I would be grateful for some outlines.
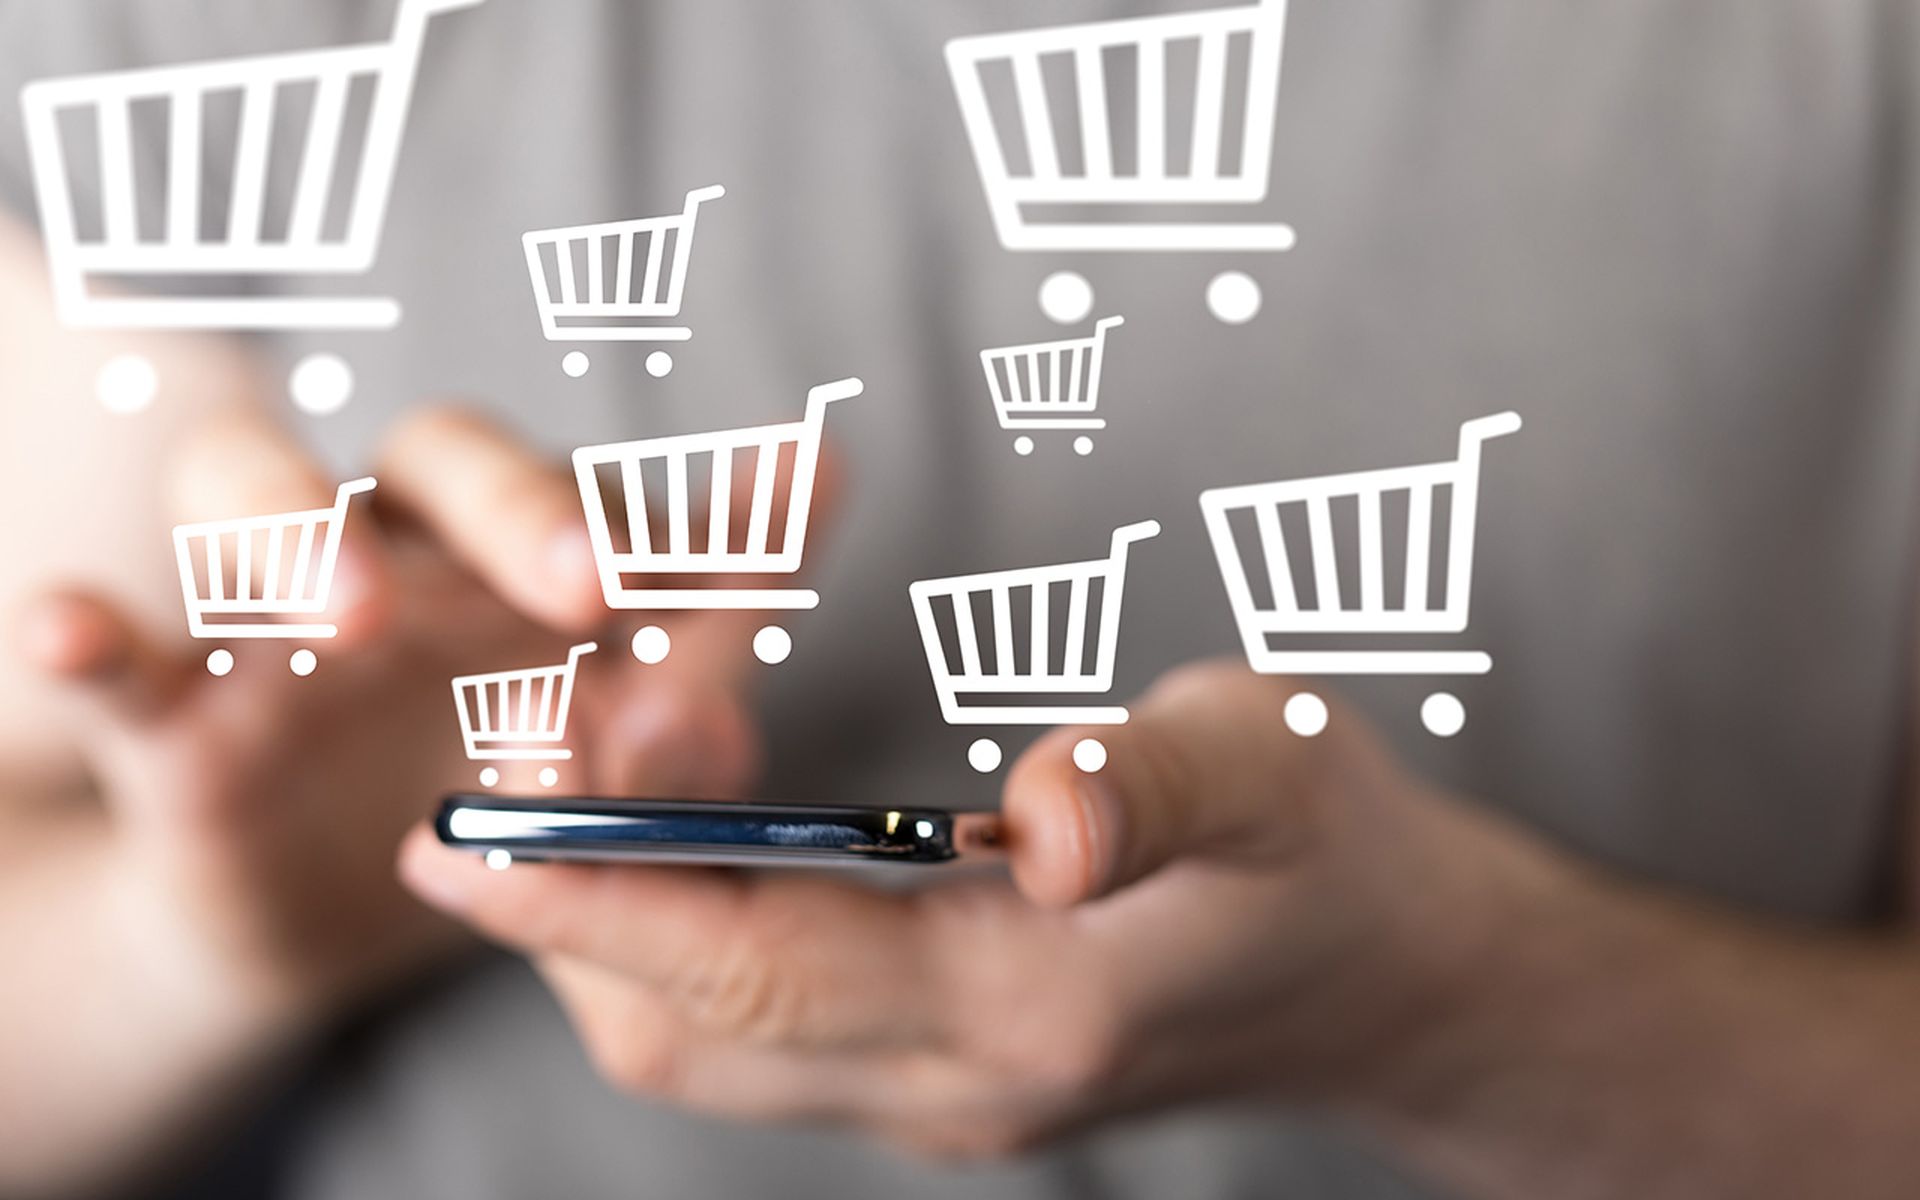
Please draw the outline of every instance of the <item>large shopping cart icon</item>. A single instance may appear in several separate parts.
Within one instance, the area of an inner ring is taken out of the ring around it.
[[[862,394],[861,380],[848,378],[810,388],[802,421],[580,447],[573,462],[606,603],[615,610],[662,611],[719,610],[788,611],[817,608],[820,596],[813,590],[740,577],[790,576],[801,570],[827,405]],[[769,623],[752,638],[755,654],[767,664],[782,662],[791,651],[791,638],[781,626]],[[644,663],[662,662],[670,650],[670,637],[662,627],[648,624],[634,634],[632,652]],[[743,521],[735,519],[736,480],[746,482],[751,499]],[[784,508],[775,510],[784,475],[787,496]]]
[[[1249,662],[1261,673],[1312,676],[1378,675],[1467,676],[1488,673],[1492,658],[1482,651],[1451,649],[1355,648],[1385,638],[1462,634],[1468,623],[1482,444],[1521,429],[1519,414],[1507,412],[1465,422],[1460,428],[1458,457],[1453,461],[1208,490],[1199,500]],[[1464,707],[1451,693],[1435,692],[1422,705],[1423,724],[1438,736],[1452,736],[1464,722]],[[1325,703],[1310,692],[1300,692],[1286,705],[1286,719],[1295,732],[1310,736],[1325,727]],[[1293,649],[1296,639],[1337,648]],[[1404,555],[1388,554],[1404,534]],[[1389,585],[1389,569],[1396,565],[1398,587]],[[1357,593],[1342,586],[1344,577],[1357,582]],[[1433,553],[1437,534],[1445,553]]]
[[[596,342],[601,341],[674,342],[689,340],[692,330],[679,322],[698,209],[705,202],[725,196],[725,187],[714,185],[689,191],[680,214],[531,231],[523,235],[523,249],[545,337],[550,341]],[[650,353],[645,366],[655,378],[671,371],[672,357],[663,349]],[[586,353],[576,350],[563,356],[563,369],[574,378],[584,374],[589,364]]]
[[[338,630],[333,624],[298,620],[326,613],[350,499],[355,495],[373,490],[377,482],[369,476],[339,484],[331,507],[254,517],[178,525],[172,532],[190,635],[197,639],[267,639],[299,641],[334,638]],[[219,646],[208,654],[207,669],[216,676],[226,675],[235,664],[231,651]],[[296,675],[309,675],[317,664],[314,652],[304,647],[294,650],[289,665]]]
[[[1106,428],[1106,420],[1096,415],[1107,331],[1124,323],[1121,316],[1113,316],[1097,321],[1092,336],[984,350],[980,357],[1000,428],[1015,433],[1014,449],[1020,456],[1030,455],[1036,447],[1031,432],[1080,430],[1073,444],[1075,452],[1085,457],[1093,448],[1090,432]]]
[[[391,328],[401,309],[392,298],[252,294],[245,286],[223,295],[178,286],[183,277],[246,281],[363,274],[374,264],[427,22],[433,14],[472,6],[484,0],[401,0],[390,42],[41,80],[25,86],[22,97],[30,156],[55,296],[61,318],[71,326],[124,329],[267,330],[362,330]],[[316,411],[343,403],[350,381],[337,357],[305,360],[293,373],[295,399]],[[149,169],[134,138],[135,121],[164,120],[164,167]],[[154,387],[152,367],[135,358],[102,375],[102,383]],[[268,185],[277,171],[296,161],[290,196],[275,195]],[[98,195],[82,194],[76,173],[98,164]],[[231,153],[231,178],[218,185],[206,168]],[[132,283],[138,291],[96,291],[94,283]]]
[[[1144,521],[1115,529],[1106,559],[981,573],[915,582],[909,589],[941,711],[948,724],[1021,726],[1065,724],[1117,725],[1128,721],[1129,711],[1120,705],[1088,703],[1087,697],[1111,693],[1129,551],[1133,544],[1160,533],[1158,521]],[[998,742],[983,736],[969,747],[968,761],[983,774],[998,768],[1002,756]],[[1090,773],[1105,764],[1105,747],[1095,738],[1086,738],[1074,748],[1074,761]]]
[[[598,648],[591,642],[572,646],[564,663],[533,668],[464,675],[451,680],[467,758],[472,761],[552,762],[570,760],[572,752],[564,742],[579,659]],[[488,765],[479,773],[482,786],[491,787],[500,781],[499,769]],[[540,785],[551,788],[558,781],[558,771],[548,765],[539,772]]]
[[[1020,251],[1282,251],[1295,244],[1289,224],[1230,219],[1266,202],[1286,18],[1286,0],[1262,0],[1254,5],[955,38],[946,45],[948,67],[993,222],[1003,248]],[[1209,304],[1224,321],[1245,320],[1257,306],[1257,288],[1241,273],[1219,275],[1209,287]],[[1191,57],[1192,91],[1171,96],[1168,82]],[[1194,219],[1194,209],[1227,211],[1229,219]],[[1182,128],[1169,128],[1170,111],[1189,116]]]

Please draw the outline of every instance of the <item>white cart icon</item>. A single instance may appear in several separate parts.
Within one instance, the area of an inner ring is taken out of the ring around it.
[[[861,380],[848,378],[810,388],[802,421],[582,447],[574,452],[573,462],[606,603],[615,610],[666,611],[714,610],[789,611],[817,608],[820,596],[811,589],[775,586],[673,586],[676,577],[690,585],[696,577],[793,575],[801,568],[827,405],[862,394]],[[667,630],[648,624],[635,633],[631,646],[636,659],[649,664],[664,661],[671,648]],[[792,648],[790,635],[776,623],[759,629],[751,645],[763,663],[784,662]],[[751,474],[751,504],[743,527],[732,518],[736,464]],[[784,459],[790,466],[787,505],[782,513],[774,509]],[[705,521],[697,523],[692,502],[705,494]]]
[[[1111,693],[1126,572],[1131,545],[1160,533],[1158,521],[1143,521],[1114,530],[1109,556],[1098,560],[973,574],[914,582],[909,590],[942,713],[947,724],[1021,726],[1067,724],[1119,725],[1129,720],[1128,710],[1120,705],[1087,703],[1085,697]],[[997,769],[1003,756],[997,741],[983,736],[969,746],[968,762],[982,774]],[[1073,750],[1075,764],[1090,774],[1104,766],[1107,751],[1097,738],[1085,738]],[[1036,697],[1037,703],[1007,703],[1009,697]]]
[[[330,639],[338,633],[334,624],[289,622],[278,618],[319,616],[327,610],[349,501],[355,495],[373,490],[377,481],[368,476],[339,484],[333,505],[327,508],[175,526],[173,536],[190,635],[197,639],[260,639],[293,640]],[[206,667],[215,677],[231,672],[235,661],[231,652],[220,646],[209,653]],[[292,652],[289,667],[297,675],[310,675],[318,662],[312,650],[303,647]]]
[[[545,337],[550,341],[596,342],[601,341],[676,342],[689,340],[692,330],[678,322],[700,204],[725,196],[725,187],[714,185],[689,191],[681,214],[531,231],[522,236],[525,256]],[[655,350],[646,358],[647,371],[658,379],[672,369],[672,356],[664,350]],[[562,357],[563,371],[576,378],[590,366],[586,352],[575,350]]]
[[[1341,640],[1384,635],[1455,635],[1467,629],[1482,446],[1487,440],[1517,432],[1522,424],[1519,414],[1506,412],[1463,423],[1457,460],[1280,482],[1218,488],[1201,493],[1200,504],[1250,665],[1261,673],[1311,676],[1390,675],[1467,676],[1488,673],[1492,658],[1481,651],[1417,649],[1297,649],[1276,647],[1275,639]],[[1453,736],[1464,724],[1464,707],[1451,693],[1435,692],[1421,706],[1424,725],[1437,736]],[[1305,737],[1321,732],[1328,716],[1325,703],[1309,691],[1292,696],[1284,710],[1289,727]],[[1387,538],[1404,528],[1405,550],[1397,590],[1387,587]],[[1352,505],[1351,542],[1343,544],[1335,529],[1334,504]],[[1444,559],[1434,562],[1433,543],[1443,493],[1446,506]],[[1358,596],[1342,592],[1341,563],[1358,582]],[[1397,499],[1389,519],[1388,496],[1404,497],[1404,525]]]
[[[1271,252],[1292,248],[1295,232],[1285,223],[1201,220],[1188,215],[1157,217],[1146,209],[1251,209],[1267,200],[1286,14],[1286,0],[1263,0],[1253,5],[957,38],[946,44],[946,60],[994,225],[1003,248],[1018,251],[1097,251]],[[1243,273],[1218,274],[1208,288],[1209,308],[1224,322],[1248,320],[1258,308],[1258,287]],[[1190,128],[1169,131],[1169,62],[1190,49],[1195,61]],[[1042,308],[1067,324],[1083,316],[1055,300],[1050,283],[1042,288]],[[1116,115],[1125,100],[1108,75],[1116,64],[1133,76],[1127,112]],[[1011,77],[1010,101],[997,109],[989,92],[989,77]]]
[[[1107,330],[1123,324],[1123,318],[1115,315],[1096,322],[1093,336],[985,350],[981,351],[981,361],[1000,427],[1015,434],[1014,450],[1024,457],[1035,449],[1032,431],[1081,430],[1072,445],[1076,453],[1085,457],[1094,448],[1090,432],[1106,428],[1106,421],[1096,414]]]
[[[598,649],[592,642],[571,646],[566,662],[555,665],[461,676],[451,680],[467,758],[471,761],[552,762],[570,760],[573,751],[563,745],[579,658]],[[489,766],[480,770],[480,783],[487,788],[499,783],[499,769]],[[559,778],[556,768],[543,766],[538,777],[542,787],[553,787]]]
[[[184,276],[241,279],[349,276],[368,272],[375,260],[426,25],[433,14],[477,5],[484,0],[401,0],[392,39],[381,43],[42,80],[25,86],[22,97],[31,163],[55,296],[62,320],[74,327],[158,330],[378,330],[397,325],[401,308],[393,298],[232,294],[95,293],[92,280],[149,281],[158,289]],[[307,411],[332,411],[351,394],[351,373],[334,355],[313,355],[294,367],[292,396]],[[151,364],[133,355],[110,362],[98,378],[103,403],[130,411],[150,401],[158,383]],[[160,213],[156,228],[143,228],[133,129],[135,110],[165,117],[165,170],[141,173],[140,185],[155,189],[146,208]],[[231,178],[217,195],[203,165],[214,115],[237,110]],[[292,160],[297,151],[296,183],[288,200],[270,195],[268,182],[276,159]],[[98,198],[75,193],[71,167],[91,160],[100,167]],[[275,146],[276,126],[298,130],[293,145]],[[275,109],[296,112],[304,97],[305,120],[289,120]],[[216,230],[206,225],[224,209],[224,221]]]

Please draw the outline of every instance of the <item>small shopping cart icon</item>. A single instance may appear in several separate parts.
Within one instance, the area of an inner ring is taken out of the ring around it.
[[[377,330],[397,324],[401,307],[391,298],[259,294],[258,281],[363,275],[374,265],[427,23],[434,14],[473,6],[484,0],[402,0],[389,42],[35,81],[21,91],[30,158],[56,302],[63,321],[74,327],[157,330]],[[336,355],[313,355],[295,366],[290,382],[295,401],[310,412],[332,411],[351,394],[351,373]],[[97,381],[103,403],[127,410],[145,406],[159,383],[151,364],[137,356],[123,356],[104,367]],[[153,167],[134,137],[136,122],[163,121],[164,147]],[[290,163],[294,184],[284,196],[269,185]],[[231,176],[216,179],[207,166],[231,154]],[[214,288],[182,287],[180,279],[218,280]],[[85,190],[86,172],[98,167],[98,189]]]
[[[572,751],[563,744],[579,660],[598,648],[591,642],[571,646],[566,661],[557,665],[459,676],[451,681],[467,758],[471,761],[553,762],[571,760]],[[493,787],[500,781],[499,769],[489,765],[478,773],[482,786]],[[543,788],[557,784],[558,770],[548,765],[537,774]]]
[[[725,195],[725,187],[714,185],[689,191],[680,214],[532,231],[522,235],[526,261],[545,337],[550,341],[597,342],[601,341],[676,342],[688,340],[693,332],[679,321],[699,206]],[[584,374],[590,364],[585,351],[572,350],[563,357],[562,369],[573,378]],[[671,355],[662,348],[649,354],[645,368],[657,379],[672,369]]]
[[[949,72],[995,228],[1003,248],[1019,251],[1099,251],[1269,252],[1292,248],[1295,232],[1285,223],[1230,219],[1265,204],[1268,195],[1287,0],[1263,0],[1252,5],[963,37],[946,43]],[[1218,275],[1208,287],[1208,305],[1224,322],[1246,321],[1258,307],[1258,285],[1236,270]],[[1080,319],[1061,310],[1044,287],[1041,305],[1058,321]],[[1191,76],[1193,87],[1170,92],[1169,82]],[[1219,209],[1228,219],[1209,219]]]
[[[818,593],[763,578],[794,575],[801,568],[828,405],[863,393],[862,381],[851,377],[811,388],[802,421],[580,447],[573,462],[606,604],[617,611],[741,610],[774,612],[815,609]],[[658,663],[667,657],[672,642],[665,628],[647,624],[634,634],[631,650],[642,663]],[[759,629],[752,642],[755,655],[770,665],[785,661],[792,649],[791,637],[776,623]],[[743,520],[735,516],[736,482],[744,483],[751,499]],[[785,506],[776,504],[784,485]]]
[[[174,526],[173,536],[190,635],[197,639],[268,639],[296,641],[330,639],[338,633],[335,625],[297,619],[322,616],[328,605],[350,498],[373,490],[377,481],[367,476],[339,484],[333,504],[328,508]],[[208,654],[207,669],[215,676],[225,676],[235,666],[232,652],[219,646]],[[302,647],[293,651],[289,666],[296,675],[310,675],[318,662],[312,650]]]
[[[1521,429],[1519,414],[1507,412],[1465,422],[1460,428],[1458,457],[1453,461],[1208,490],[1199,500],[1250,666],[1261,673],[1312,676],[1383,675],[1468,676],[1488,673],[1492,658],[1481,650],[1377,648],[1382,638],[1458,635],[1467,629],[1483,442]],[[1422,723],[1437,736],[1452,736],[1464,725],[1465,707],[1449,692],[1434,692],[1421,706]],[[1328,713],[1321,698],[1304,690],[1288,700],[1285,719],[1296,733],[1310,737],[1324,729]],[[1336,648],[1294,648],[1300,642]]]
[[[986,350],[981,351],[981,360],[1000,428],[1015,433],[1014,450],[1024,457],[1036,448],[1031,432],[1083,430],[1073,441],[1074,452],[1085,457],[1094,448],[1090,432],[1106,428],[1106,420],[1096,415],[1107,331],[1124,323],[1121,316],[1113,316],[1097,321],[1092,336]]]
[[[1129,720],[1125,706],[1089,703],[1087,698],[1111,693],[1129,552],[1135,542],[1159,535],[1160,525],[1150,520],[1116,528],[1106,559],[981,573],[915,582],[909,590],[941,710],[947,724],[1019,726],[1067,724],[1118,725]],[[969,747],[968,762],[982,774],[997,769],[1003,756],[997,741],[983,736]],[[1072,752],[1076,765],[1090,774],[1105,765],[1105,746],[1097,738],[1085,738]]]

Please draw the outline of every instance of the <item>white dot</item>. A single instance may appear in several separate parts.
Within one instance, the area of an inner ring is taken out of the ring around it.
[[[1324,730],[1328,722],[1328,711],[1325,702],[1318,696],[1308,692],[1300,692],[1289,698],[1284,707],[1284,718],[1288,727],[1300,737],[1315,737]]]
[[[1258,285],[1246,272],[1228,271],[1215,276],[1209,283],[1206,290],[1206,303],[1213,316],[1223,323],[1236,325],[1246,323],[1258,313],[1261,305],[1261,293]]]
[[[547,788],[554,787],[558,782],[559,774],[556,768],[549,766],[541,769],[538,774],[538,780],[541,786]]]
[[[1084,457],[1091,454],[1093,447],[1093,442],[1090,437],[1083,435],[1074,438],[1073,447],[1076,454]]]
[[[102,366],[96,376],[96,397],[107,410],[116,414],[129,415],[142,411],[151,405],[157,394],[158,376],[152,364],[141,356],[128,354],[114,357]]]
[[[301,410],[312,415],[327,415],[341,410],[350,398],[353,388],[353,374],[347,363],[336,355],[321,353],[306,356],[295,367],[290,376],[289,387],[293,402]]]
[[[1016,437],[1014,443],[1014,448],[1017,455],[1026,456],[1033,454],[1035,443],[1031,437],[1023,435]]]
[[[1085,320],[1091,313],[1094,302],[1094,294],[1090,282],[1077,272],[1063,270],[1052,273],[1043,280],[1039,290],[1039,305],[1046,316],[1060,324],[1074,324]]]
[[[511,853],[505,849],[496,847],[487,851],[484,857],[485,864],[489,868],[496,871],[503,871],[509,868],[513,860]]]
[[[1421,706],[1421,718],[1424,726],[1434,735],[1445,738],[1458,734],[1464,726],[1466,717],[1464,705],[1457,697],[1449,693],[1441,692],[1428,696]]]
[[[664,661],[670,652],[671,640],[666,630],[658,626],[648,625],[634,633],[631,646],[634,657],[644,664],[653,665]]]
[[[998,744],[990,738],[981,738],[974,741],[968,748],[968,760],[973,769],[982,774],[989,773],[997,769],[1002,761],[1002,753]]]
[[[317,666],[317,657],[312,649],[302,648],[293,652],[289,661],[289,667],[296,676],[304,677],[312,675]]]
[[[586,374],[591,364],[588,355],[581,351],[575,350],[565,354],[561,361],[561,367],[565,375],[572,378],[579,378]]]
[[[482,786],[490,788],[498,784],[500,777],[500,773],[496,767],[485,767],[479,774],[479,780]]]
[[[1094,738],[1084,738],[1076,743],[1072,752],[1072,757],[1075,764],[1082,772],[1090,774],[1099,772],[1106,764],[1108,759],[1107,750],[1102,742]]]
[[[227,648],[218,648],[209,653],[206,662],[206,667],[210,674],[217,677],[224,677],[233,670],[235,663],[234,655]]]
[[[915,831],[917,836],[924,839],[931,838],[935,835],[936,830],[933,822],[925,819],[916,820]]]
[[[774,666],[787,660],[792,650],[792,638],[781,626],[767,626],[759,630],[754,636],[752,645],[756,657],[763,663]]]
[[[667,351],[655,350],[646,356],[644,367],[653,378],[661,378],[670,373],[673,368],[673,358]]]

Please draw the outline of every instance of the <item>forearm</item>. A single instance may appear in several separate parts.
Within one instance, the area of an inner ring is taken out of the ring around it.
[[[191,1139],[234,1097],[236,1081],[258,1075],[286,1039],[280,1018],[256,1007],[196,961],[194,949],[167,931],[166,916],[135,890],[116,859],[103,816],[78,806],[20,806],[0,816],[0,957],[9,983],[0,989],[0,1161],[0,1195],[58,1194],[127,1176]]]
[[[1449,1009],[1370,1110],[1407,1151],[1476,1194],[1501,1197],[1769,1198],[1911,1196],[1920,1170],[1920,949],[1902,938],[1857,936],[1789,928],[1592,874],[1511,836],[1506,859],[1488,873],[1502,907]]]

